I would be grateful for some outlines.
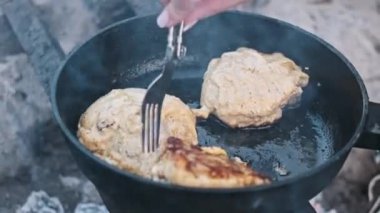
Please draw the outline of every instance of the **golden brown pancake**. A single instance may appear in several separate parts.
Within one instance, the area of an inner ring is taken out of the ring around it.
[[[184,142],[178,138],[170,137],[166,145],[167,146],[160,160],[154,167],[154,173],[157,177],[168,181],[175,184],[193,187],[222,188],[241,187],[247,186],[260,185],[269,183],[269,179],[252,170],[249,166],[238,159],[230,159],[225,151],[218,147],[206,147],[202,148],[198,146],[189,144]]]
[[[78,128],[78,136],[80,141],[88,148],[97,155],[120,168],[129,170],[144,176],[151,176],[151,172],[152,168],[162,153],[169,136],[179,137],[188,144],[198,144],[196,129],[195,130],[196,119],[189,107],[176,97],[167,95],[164,100],[161,117],[160,140],[161,146],[157,152],[146,154],[142,152],[141,133],[142,129],[141,116],[141,105],[146,91],[145,89],[129,88],[113,90],[99,99],[91,105],[81,117]]]
[[[204,81],[202,86],[201,101],[201,109],[194,110],[197,116],[205,118],[212,114],[216,115],[219,119],[232,128],[254,127],[272,124],[282,116],[282,107],[293,102],[302,94],[302,88],[308,84],[309,76],[303,72],[294,62],[280,53],[268,54],[264,54],[252,49],[246,48],[240,48],[235,51],[225,53],[219,58],[212,59],[204,76]]]
[[[81,117],[78,127],[78,136],[80,141],[98,157],[119,168],[155,180],[168,182],[173,184],[196,187],[239,187],[269,183],[268,179],[260,175],[238,159],[229,159],[225,151],[217,147],[199,147],[196,131],[196,118],[190,108],[179,99],[173,96],[166,95],[162,110],[160,136],[160,147],[156,152],[147,154],[142,152],[141,141],[142,126],[141,121],[141,106],[146,90],[142,89],[129,88],[125,89],[114,90],[99,99],[91,105]]]

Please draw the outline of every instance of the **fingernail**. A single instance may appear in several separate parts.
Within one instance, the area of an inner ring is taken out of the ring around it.
[[[198,21],[199,20],[196,20],[188,24],[186,24],[186,26],[184,28],[184,32],[188,31],[188,30],[194,26]]]
[[[167,10],[164,10],[159,16],[157,19],[157,23],[160,28],[163,28],[167,26],[169,21],[169,15]]]

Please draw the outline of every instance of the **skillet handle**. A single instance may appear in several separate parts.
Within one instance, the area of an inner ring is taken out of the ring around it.
[[[371,149],[376,150],[380,150],[380,103],[376,103],[370,102],[369,105],[369,111],[367,116],[367,120],[364,131],[355,146],[355,147],[360,148]]]

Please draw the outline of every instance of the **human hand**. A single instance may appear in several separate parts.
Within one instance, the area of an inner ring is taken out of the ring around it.
[[[162,28],[166,27],[170,27],[182,21],[182,19],[185,23],[185,30],[186,30],[193,26],[198,20],[211,16],[235,6],[247,0],[160,0],[165,5],[164,9],[157,19],[158,26]]]

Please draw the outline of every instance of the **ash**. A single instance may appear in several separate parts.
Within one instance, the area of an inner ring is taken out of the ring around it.
[[[104,213],[108,212],[104,206],[95,188],[78,169],[68,150],[57,126],[52,120],[48,98],[34,74],[33,68],[0,9],[0,148],[0,213],[14,212],[21,213],[46,212]],[[260,13],[290,22],[318,35],[332,44],[345,54],[359,70],[365,81],[372,101],[380,101],[380,76],[378,71],[380,51],[380,29],[373,26],[380,26],[380,1],[333,0],[327,1],[308,0],[304,1],[292,0],[265,0],[258,3],[248,3],[237,8],[244,11]],[[127,0],[68,0],[63,1],[43,0],[33,0],[40,17],[66,53],[70,52],[75,46],[89,38],[101,28],[128,16],[129,10],[125,5]],[[374,160],[374,152],[354,149],[344,167],[334,182],[319,195],[310,202],[319,213],[330,212],[358,213],[369,208],[367,189],[370,179],[380,172]],[[141,14],[156,12],[161,8],[158,0],[128,0],[128,3]]]

